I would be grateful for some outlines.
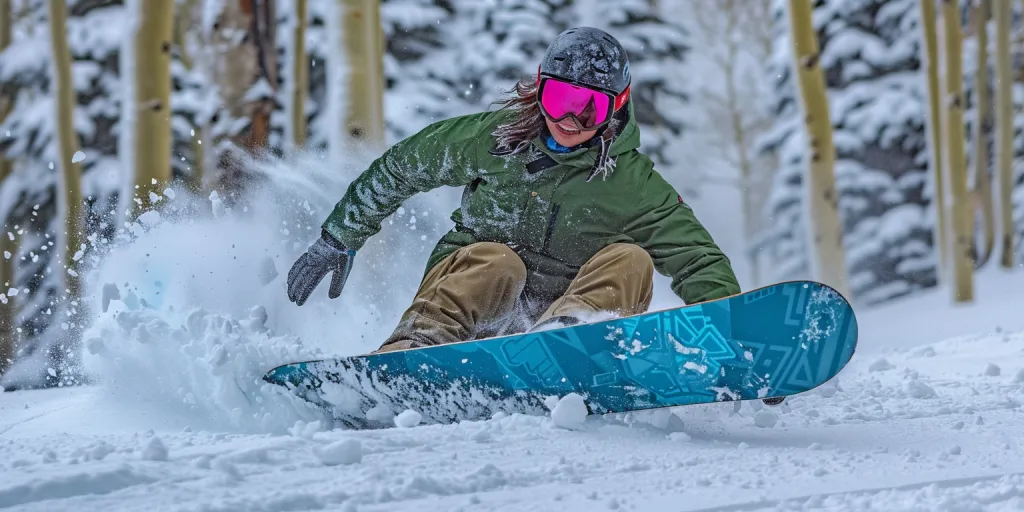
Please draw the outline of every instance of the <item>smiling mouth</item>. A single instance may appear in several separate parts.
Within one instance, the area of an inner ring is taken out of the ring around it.
[[[582,131],[571,125],[567,126],[561,123],[555,125],[558,130],[563,134],[568,135],[576,135]]]

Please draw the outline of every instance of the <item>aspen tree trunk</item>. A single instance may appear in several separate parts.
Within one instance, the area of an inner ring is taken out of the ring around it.
[[[949,262],[949,255],[948,251],[943,172],[942,143],[942,114],[940,96],[938,39],[936,25],[937,15],[934,0],[920,0],[922,29],[925,46],[925,56],[924,63],[927,82],[929,103],[928,128],[930,145],[929,149],[934,193],[933,200],[936,225],[934,230],[936,251],[939,255],[938,259],[939,269],[937,273],[940,281],[945,280]]]
[[[0,303],[0,376],[13,360],[15,348],[15,332],[14,328],[15,314],[14,298],[7,298],[7,303]],[[13,241],[8,238],[6,229],[0,229],[0,293],[5,294],[14,280],[13,271],[14,256],[16,252]],[[12,10],[10,0],[0,0],[0,53],[10,45],[12,25]],[[12,162],[0,154],[0,190],[2,190],[5,181],[12,171]],[[0,100],[0,124],[4,121],[12,109],[12,98],[3,96]],[[6,211],[11,209],[11,205],[6,205],[0,212],[0,227],[6,227],[7,222]],[[6,253],[12,254],[10,258],[5,257]]]
[[[276,9],[274,0],[240,0],[240,10],[249,21],[248,41],[255,51],[256,68],[258,72],[257,76],[247,78],[259,80],[260,76],[267,81],[270,88],[276,93],[277,87],[277,73],[275,21],[274,17]],[[274,106],[273,96],[257,99],[251,106],[251,123],[250,132],[244,143],[251,153],[259,151],[269,146],[270,124],[270,116]],[[254,83],[250,81],[250,86]]]
[[[174,0],[139,0],[138,26],[133,38],[134,47],[134,137],[133,162],[138,207],[133,209],[136,215],[156,205],[150,195],[159,196],[171,180],[171,174],[170,55],[172,36]]]
[[[188,30],[193,24],[196,0],[185,0],[173,23],[173,32],[174,44],[178,49],[179,59],[185,69],[189,71],[193,70],[195,66],[192,56],[189,52],[186,36]],[[204,129],[201,123],[196,122],[192,134],[192,147],[194,154],[194,160],[188,181],[188,185],[195,193],[200,193],[204,190],[205,150],[202,144]]]
[[[349,73],[348,102],[346,125],[346,132],[355,139],[381,145],[384,143],[383,93],[384,85],[383,62],[383,32],[381,24],[379,1],[375,0],[343,0],[343,33]]]
[[[305,46],[305,37],[307,22],[307,0],[295,0],[295,18],[292,63],[292,79],[293,89],[292,94],[291,123],[292,143],[295,148],[299,148],[306,144],[306,117],[304,108],[306,103],[308,83],[308,65]]]
[[[819,281],[832,287],[844,295],[849,297],[843,241],[843,232],[838,209],[838,194],[836,189],[834,171],[835,151],[832,138],[832,130],[823,72],[820,67],[818,41],[812,22],[812,9],[811,0],[789,0],[789,16],[804,117],[810,144],[810,171],[807,175],[807,183],[810,195],[808,222],[811,232],[812,261]]]
[[[989,174],[989,149],[987,133],[991,123],[991,103],[989,91],[988,44],[987,26],[990,15],[990,7],[987,0],[975,0],[972,20],[976,38],[976,56],[977,68],[975,76],[976,120],[974,124],[975,167],[972,213],[977,211],[981,214],[983,235],[982,247],[974,247],[973,256],[975,269],[980,268],[991,258],[994,247],[995,230],[994,225],[994,209],[992,194],[991,178]]]
[[[962,41],[961,18],[957,0],[942,0],[945,50],[945,79],[947,96],[945,104],[946,112],[944,119],[945,148],[949,171],[950,199],[950,224],[953,229],[952,238],[951,259],[953,278],[953,298],[955,302],[973,302],[973,270],[972,253],[973,223],[967,187],[964,128],[963,122]]]
[[[77,353],[78,338],[85,315],[85,305],[81,300],[82,290],[74,256],[82,245],[84,222],[83,205],[80,180],[81,172],[79,165],[73,162],[73,156],[78,150],[77,134],[74,129],[73,114],[76,99],[71,72],[71,59],[67,41],[66,28],[67,9],[65,0],[48,0],[52,53],[52,68],[55,80],[56,128],[59,143],[60,169],[58,211],[64,219],[65,242],[63,246],[63,265],[57,266],[58,271],[64,280],[64,306],[71,314],[68,320],[70,327],[60,341],[60,345],[53,354],[59,373],[72,370],[66,357]]]
[[[1013,123],[1012,82],[1012,63],[1010,49],[1010,39],[1012,8],[1010,0],[995,0],[994,16],[996,23],[995,59],[996,77],[996,119],[997,123],[996,172],[999,182],[999,193],[1001,244],[1000,265],[1007,270],[1014,267],[1014,232],[1012,195],[1013,183],[1013,158],[1014,154],[1013,141],[1014,132]]]

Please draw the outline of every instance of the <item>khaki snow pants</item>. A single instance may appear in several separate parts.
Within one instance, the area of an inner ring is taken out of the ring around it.
[[[376,352],[383,352],[477,339],[501,334],[517,314],[523,314],[520,302],[527,276],[527,270],[522,260],[508,246],[498,243],[482,242],[460,248],[432,267],[424,277],[411,305],[403,315],[395,331]],[[633,244],[616,243],[605,247],[584,264],[563,295],[550,304],[538,318],[531,319],[534,327],[556,317],[599,312],[608,312],[623,316],[644,313],[651,303],[653,288],[653,261],[643,249]]]

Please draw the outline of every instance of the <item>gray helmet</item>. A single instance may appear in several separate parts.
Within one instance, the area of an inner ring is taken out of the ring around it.
[[[627,89],[630,83],[629,61],[625,50],[619,42],[609,34],[599,29],[590,27],[576,27],[567,30],[558,35],[548,48],[539,66],[539,75],[548,76],[587,87],[606,90],[617,96]]]

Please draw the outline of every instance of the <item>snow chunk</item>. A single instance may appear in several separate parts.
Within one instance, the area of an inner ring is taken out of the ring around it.
[[[151,227],[159,223],[161,219],[161,216],[159,212],[154,210],[149,210],[142,214],[138,218],[139,222],[145,226]]]
[[[293,426],[288,428],[288,432],[293,436],[306,439],[312,439],[313,435],[321,430],[321,426],[320,421],[313,421],[308,423],[302,420],[297,420]]]
[[[771,428],[775,426],[778,420],[778,416],[773,412],[767,409],[761,409],[754,414],[754,420],[755,426],[762,428]]]
[[[871,364],[868,369],[869,372],[876,372],[887,371],[896,367],[883,357],[878,359]]]
[[[223,202],[216,191],[212,191],[209,197],[211,204],[212,212],[215,218],[220,218],[224,215],[225,211],[225,206]]]
[[[113,283],[107,283],[103,286],[101,295],[102,307],[102,312],[106,313],[112,300],[120,300],[121,298],[120,292],[118,286]]]
[[[159,461],[168,461],[168,449],[159,437],[152,437],[143,449],[140,457],[144,460]]]
[[[566,429],[575,429],[580,427],[584,422],[588,412],[585,402],[582,396],[576,393],[570,393],[558,400],[551,412],[551,417],[555,426]]]
[[[544,398],[544,403],[545,407],[550,411],[554,409],[557,404],[559,400],[557,396],[549,396]]]
[[[347,439],[335,442],[323,447],[315,446],[313,451],[317,458],[324,464],[329,466],[340,465],[348,465],[361,462],[363,453],[361,443],[355,439]]]
[[[105,441],[100,441],[87,452],[88,457],[92,460],[103,460],[108,455],[116,451],[114,447]]]
[[[934,398],[937,396],[933,388],[918,380],[910,380],[906,386],[906,393],[913,398],[923,399]]]
[[[1024,384],[1024,369],[1019,369],[1016,373],[1013,378],[1013,382],[1016,383],[1020,383]]]
[[[984,371],[984,375],[989,376],[1000,376],[1001,370],[999,366],[992,363],[988,363]]]
[[[87,158],[86,157],[85,153],[81,151],[76,151],[73,156],[72,159],[72,163],[78,163],[83,161]]]
[[[416,411],[411,409],[407,409],[394,418],[395,425],[400,428],[410,428],[419,424],[422,419],[422,415]]]

